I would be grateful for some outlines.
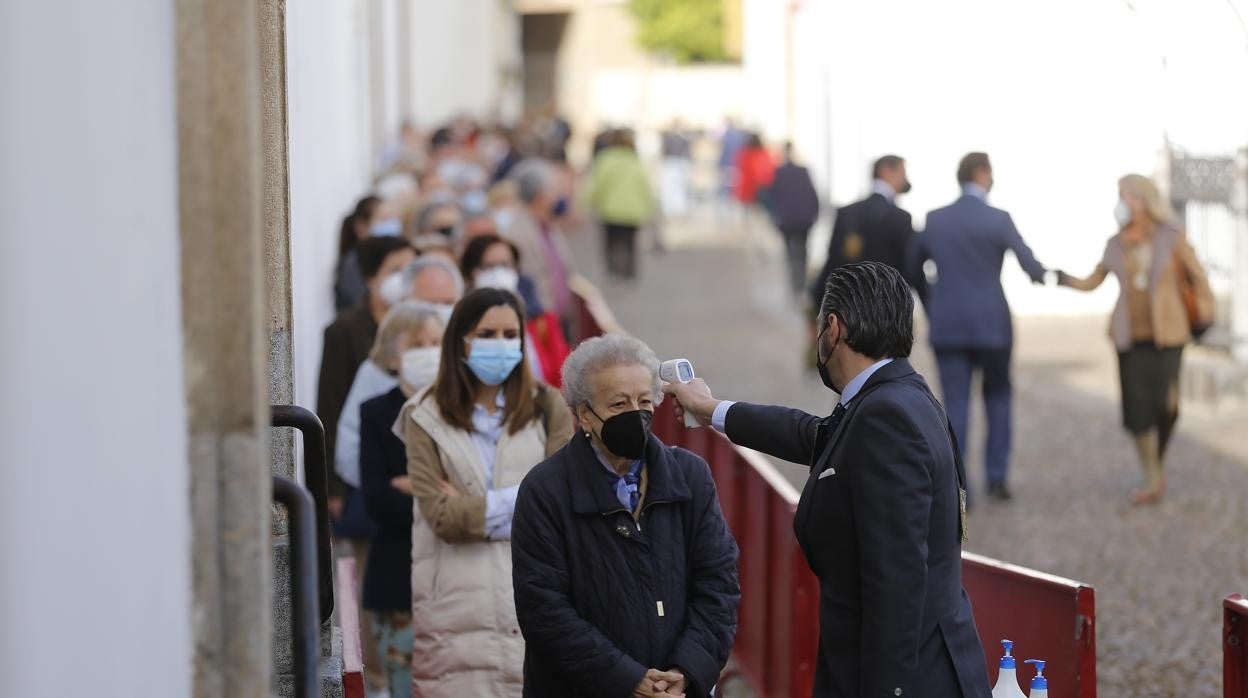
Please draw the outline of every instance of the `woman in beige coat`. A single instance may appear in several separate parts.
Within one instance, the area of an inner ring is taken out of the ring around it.
[[[1089,278],[1077,278],[1059,271],[1059,284],[1087,292],[1099,287],[1112,271],[1119,281],[1120,295],[1111,316],[1110,336],[1118,352],[1124,426],[1133,437],[1145,478],[1145,486],[1132,495],[1133,504],[1158,503],[1165,492],[1164,457],[1178,418],[1180,361],[1183,348],[1192,338],[1192,323],[1207,327],[1213,320],[1213,299],[1205,273],[1181,229],[1176,224],[1172,212],[1151,179],[1131,173],[1119,181],[1120,200],[1114,213],[1121,230],[1108,241],[1102,260]],[[1196,317],[1191,319],[1181,289],[1190,287],[1196,302]]]
[[[404,406],[395,429],[404,439],[415,506],[412,536],[413,696],[521,696],[524,647],[514,608],[510,544],[511,519],[519,483],[531,468],[565,446],[572,434],[571,415],[555,390],[535,382],[524,359],[523,304],[509,291],[483,288],[466,295],[453,312],[444,335],[438,376],[433,386],[413,396]]]

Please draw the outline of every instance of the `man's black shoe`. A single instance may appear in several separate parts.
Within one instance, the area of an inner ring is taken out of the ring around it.
[[[1012,499],[1012,494],[1005,484],[996,484],[994,485],[990,485],[988,491],[989,496],[1000,501],[1008,501]]]

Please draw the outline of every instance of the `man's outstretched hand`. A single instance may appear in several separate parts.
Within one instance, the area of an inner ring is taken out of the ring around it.
[[[673,397],[677,400],[677,418],[683,418],[683,414],[687,413],[692,415],[700,425],[708,427],[711,423],[711,417],[719,401],[713,397],[709,388],[703,380],[698,377],[688,383],[664,383],[662,392]]]

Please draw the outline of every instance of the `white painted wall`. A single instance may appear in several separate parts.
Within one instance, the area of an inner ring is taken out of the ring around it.
[[[518,104],[518,84],[503,92],[503,74],[509,65],[519,71],[519,26],[508,0],[416,0],[412,3],[411,24],[406,40],[411,42],[413,90],[413,104],[409,105],[409,113],[423,126],[434,126],[462,113],[487,118],[500,110],[504,116],[514,117]]]
[[[192,666],[189,495],[180,316],[173,3],[156,0],[68,0],[59,3],[7,2],[0,4],[0,301],[5,330],[0,351],[0,462],[6,484],[0,491],[0,669],[6,696],[42,696],[78,692],[102,697],[189,696]]]
[[[297,403],[314,410],[323,330],[334,319],[332,285],[340,222],[370,186],[373,161],[370,126],[373,107],[369,91],[369,9],[367,1],[343,2],[335,0],[313,0],[287,4],[287,71],[291,208],[291,236],[295,394]]]

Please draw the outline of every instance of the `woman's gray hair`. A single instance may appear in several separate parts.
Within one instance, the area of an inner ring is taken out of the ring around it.
[[[517,194],[519,199],[526,204],[532,203],[537,197],[546,192],[553,186],[555,173],[554,167],[542,159],[530,158],[517,163],[508,177],[516,183]]]
[[[442,270],[450,276],[455,287],[457,297],[462,297],[465,290],[465,283],[459,268],[449,260],[439,255],[421,255],[411,262],[402,270],[402,277],[404,288],[409,289],[409,294],[413,283],[419,275],[428,269],[435,268]]]
[[[417,331],[431,322],[440,329],[445,329],[436,308],[432,304],[415,300],[407,300],[392,306],[382,320],[368,358],[378,366],[386,370],[398,370],[400,359],[398,350],[399,338],[409,333]]]
[[[663,396],[659,374],[660,363],[655,353],[641,340],[625,335],[605,335],[585,340],[567,357],[562,368],[563,391],[565,400],[570,407],[574,409],[581,404],[589,403],[592,396],[592,378],[601,370],[616,366],[643,366],[650,372],[652,379],[652,399],[656,405],[660,403]]]

